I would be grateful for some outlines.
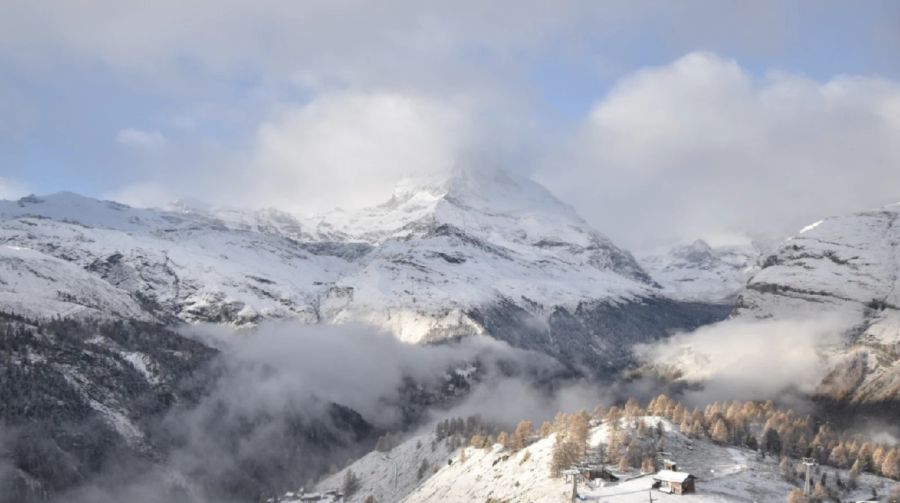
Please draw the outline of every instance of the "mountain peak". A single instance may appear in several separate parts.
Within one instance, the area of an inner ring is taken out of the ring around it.
[[[319,224],[368,240],[388,237],[409,228],[413,223],[427,221],[445,223],[473,231],[490,227],[519,227],[526,225],[533,231],[565,231],[577,227],[582,233],[598,235],[571,207],[561,202],[541,185],[526,177],[512,173],[497,167],[482,167],[457,167],[449,171],[404,178],[398,182],[390,199],[381,205],[352,212],[331,212],[323,216]]]

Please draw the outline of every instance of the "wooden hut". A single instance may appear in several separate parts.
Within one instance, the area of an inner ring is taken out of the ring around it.
[[[696,477],[686,472],[680,472],[669,470],[661,470],[653,476],[654,483],[653,487],[663,492],[680,495],[695,492],[695,483]]]

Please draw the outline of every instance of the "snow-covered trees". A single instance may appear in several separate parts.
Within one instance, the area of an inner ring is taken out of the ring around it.
[[[608,429],[607,442],[599,446],[606,461],[624,470],[640,469],[653,472],[657,452],[665,449],[663,425],[646,416],[653,415],[665,418],[679,426],[682,433],[690,437],[709,439],[720,445],[735,445],[752,449],[780,458],[779,467],[782,476],[789,480],[803,476],[803,467],[798,471],[797,459],[811,455],[823,464],[851,470],[845,484],[855,486],[861,473],[867,471],[900,479],[900,449],[878,446],[862,438],[841,433],[828,423],[817,424],[810,416],[803,416],[792,411],[777,409],[772,402],[745,402],[737,401],[713,403],[701,409],[688,410],[680,403],[662,394],[650,401],[645,411],[636,400],[629,400],[623,408],[616,406],[594,408],[593,413],[581,412],[573,414],[558,413],[552,422],[543,422],[540,433],[542,437],[557,434],[552,472],[557,473],[582,459],[586,455],[591,425],[603,421]],[[501,434],[496,439],[516,450],[523,448],[534,435],[533,425],[527,421],[519,424],[513,434]],[[843,487],[845,483],[837,477],[833,485]],[[823,489],[827,491],[830,486],[823,484]]]
[[[347,470],[344,477],[342,484],[342,491],[346,498],[349,498],[355,494],[359,490],[360,486],[360,481],[357,475],[351,470]]]
[[[561,437],[557,437],[552,454],[551,461],[551,476],[556,477],[560,476],[562,471],[579,462],[581,459],[578,452],[578,446],[570,440],[562,439]]]
[[[508,434],[504,431],[502,431],[498,434],[497,439],[497,443],[501,445],[501,446],[505,448],[508,447],[509,442],[508,438]]]
[[[648,434],[648,427],[646,422],[642,419],[641,418],[638,422],[637,433],[638,437],[641,438],[646,438]]]
[[[850,464],[849,457],[847,450],[843,443],[840,443],[832,449],[830,454],[828,458],[829,463],[835,466],[842,468],[846,468]]]
[[[541,426],[540,431],[539,433],[542,438],[545,438],[551,434],[553,430],[553,424],[548,421],[544,421]]]
[[[886,455],[881,465],[881,472],[884,476],[895,479],[900,479],[900,450],[897,448],[892,448]]]
[[[551,464],[551,476],[558,476],[565,469],[577,463],[583,459],[587,450],[589,430],[589,422],[590,416],[584,411],[568,415],[560,412],[554,420],[554,427],[556,435]]]

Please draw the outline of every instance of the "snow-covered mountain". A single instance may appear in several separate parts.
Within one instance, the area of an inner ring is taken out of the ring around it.
[[[732,317],[719,327],[719,334],[733,337],[753,336],[753,330],[765,331],[783,329],[786,337],[795,337],[795,344],[818,361],[808,369],[811,374],[810,390],[825,375],[815,393],[840,402],[886,403],[900,399],[900,295],[897,288],[900,277],[900,205],[891,205],[879,209],[825,219],[807,226],[760,261],[760,269],[752,275],[740,295]],[[689,336],[680,352],[665,351],[667,361],[655,362],[686,379],[715,370],[702,345],[692,344]],[[731,351],[740,351],[744,341],[734,339]],[[761,339],[771,334],[759,333]]]
[[[582,301],[627,301],[656,294],[653,283],[630,254],[616,246],[536,183],[499,171],[460,170],[448,178],[428,179],[401,183],[388,203],[350,215],[339,213],[328,214],[315,229],[339,229],[344,236],[373,245],[372,251],[360,261],[358,269],[334,282],[338,291],[352,292],[352,296],[330,297],[322,304],[327,318],[340,321],[361,320],[388,327],[403,340],[416,342],[468,331],[481,332],[485,329],[468,314],[474,308],[506,301],[530,306],[533,313],[561,305],[574,310]]]
[[[256,212],[218,209],[181,203],[164,210],[140,209],[65,193],[0,202],[0,303],[2,309],[34,317],[63,316],[114,316],[140,319],[206,321],[242,324],[273,318],[294,318],[306,323],[366,322],[387,329],[406,342],[423,342],[470,334],[490,333],[520,347],[541,350],[558,357],[578,355],[568,360],[619,366],[631,343],[652,341],[676,329],[686,329],[723,317],[722,307],[670,300],[632,256],[591,227],[571,209],[534,182],[496,169],[459,170],[449,175],[404,181],[385,204],[355,212],[338,211],[303,220],[275,211]]]
[[[640,263],[663,288],[666,294],[674,298],[685,300],[718,303],[731,304],[743,289],[751,275],[758,270],[757,260],[760,254],[759,248],[753,244],[713,247],[702,240],[697,240],[692,243],[684,245],[677,245],[662,253],[649,254],[640,258]]]
[[[807,226],[764,260],[761,270],[751,278],[738,303],[737,317],[775,318],[839,316],[847,322],[845,337],[838,345],[828,348],[829,363],[832,369],[820,388],[821,393],[834,399],[870,402],[890,401],[900,398],[900,293],[897,288],[900,278],[900,205],[891,205],[875,210],[825,219]]]

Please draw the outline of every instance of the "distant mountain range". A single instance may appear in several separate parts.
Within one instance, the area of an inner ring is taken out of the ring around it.
[[[534,181],[497,170],[457,170],[449,175],[402,182],[385,204],[355,212],[336,211],[314,218],[299,218],[275,211],[239,211],[178,204],[163,210],[141,209],[66,193],[0,202],[0,309],[31,317],[116,317],[149,321],[213,322],[240,325],[287,318],[306,323],[366,323],[381,327],[407,342],[433,342],[460,336],[486,333],[522,348],[540,350],[590,374],[620,370],[630,359],[630,344],[660,339],[674,330],[686,330],[724,317],[751,258],[704,248],[705,256],[677,251],[670,262],[650,261],[659,279]],[[683,287],[694,270],[704,277],[696,288]]]
[[[516,346],[549,354],[581,375],[609,376],[635,362],[630,347],[723,319],[777,319],[840,313],[850,321],[840,346],[831,347],[825,356],[832,370],[820,393],[839,400],[880,401],[896,399],[900,388],[900,321],[896,288],[900,259],[897,205],[814,223],[761,258],[759,246],[713,248],[701,240],[636,260],[534,181],[496,169],[460,170],[444,175],[402,181],[385,204],[357,211],[336,211],[313,217],[298,217],[273,210],[245,211],[176,203],[165,209],[141,209],[66,193],[0,202],[0,310],[37,319],[55,316],[117,318],[156,322],[208,322],[244,325],[271,319],[295,319],[302,323],[364,323],[383,328],[405,342],[426,343],[475,334],[488,334]]]

